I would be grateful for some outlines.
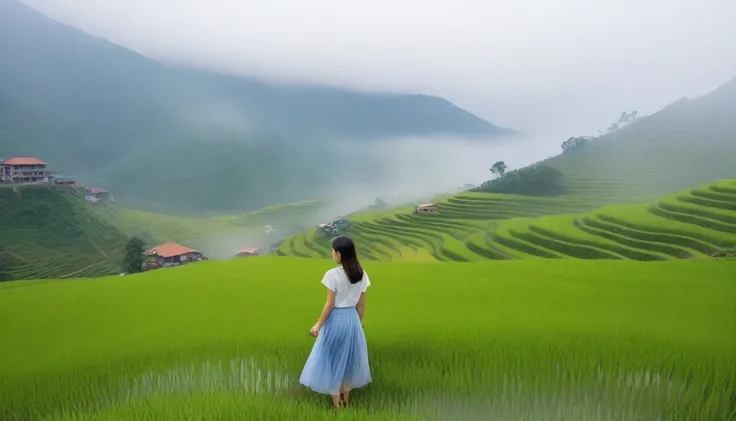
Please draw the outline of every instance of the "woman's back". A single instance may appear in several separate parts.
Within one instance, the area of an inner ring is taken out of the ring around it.
[[[345,271],[342,267],[337,267],[327,271],[324,276],[322,282],[326,287],[335,292],[335,308],[355,307],[359,301],[361,293],[366,291],[370,284],[370,280],[365,270],[363,273],[363,278],[355,284],[351,283]]]

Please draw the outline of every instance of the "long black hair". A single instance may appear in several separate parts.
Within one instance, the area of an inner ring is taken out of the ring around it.
[[[363,279],[364,271],[358,260],[354,243],[348,236],[341,236],[333,239],[332,246],[333,250],[340,253],[341,259],[341,264],[348,278],[352,284],[358,283]]]

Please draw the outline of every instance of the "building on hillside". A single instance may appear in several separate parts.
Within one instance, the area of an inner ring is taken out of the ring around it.
[[[0,162],[0,182],[26,183],[43,182],[48,182],[49,174],[46,163],[34,157],[16,157]]]
[[[114,200],[112,194],[107,190],[96,187],[92,187],[85,190],[85,199],[92,203],[104,202],[108,201],[113,202]]]
[[[438,212],[438,207],[436,204],[430,203],[426,203],[415,207],[413,214],[437,214]]]
[[[206,260],[206,259],[201,252],[172,242],[168,242],[160,245],[148,250],[144,253],[146,256],[153,257],[160,265],[165,267],[170,266],[175,266],[194,261]]]
[[[325,222],[318,224],[315,228],[315,230],[327,233],[332,233],[336,230],[331,222]]]
[[[68,175],[62,174],[54,174],[49,177],[52,184],[62,187],[76,187],[76,180],[72,177]]]
[[[259,249],[257,248],[243,248],[238,251],[238,253],[233,257],[241,257],[258,256],[259,254]]]

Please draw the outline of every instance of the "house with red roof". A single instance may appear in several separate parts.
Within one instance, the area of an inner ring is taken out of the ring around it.
[[[95,203],[109,201],[114,201],[112,194],[108,191],[104,189],[97,187],[92,187],[85,190],[85,198],[88,202]]]
[[[206,259],[200,251],[172,242],[168,242],[147,250],[144,254],[147,256],[154,259],[162,266],[174,266],[183,264],[194,261],[200,261]]]
[[[39,159],[34,157],[15,157],[0,162],[0,181],[5,182],[25,183],[40,182],[44,182],[49,180],[50,173],[47,169],[47,164]]]
[[[257,248],[243,248],[238,251],[238,253],[233,257],[239,257],[258,256],[259,254],[259,249]]]

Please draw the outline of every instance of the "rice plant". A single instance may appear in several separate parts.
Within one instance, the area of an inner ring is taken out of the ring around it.
[[[339,419],[432,420],[732,420],[736,407],[736,261],[725,259],[693,259],[646,263],[624,260],[531,259],[472,263],[365,263],[374,283],[367,306],[365,324],[374,382],[353,393],[352,406],[339,415]],[[127,277],[0,283],[0,420],[64,420],[298,419],[311,420],[334,419],[329,399],[304,390],[296,381],[313,341],[307,334],[325,296],[318,279],[332,265],[329,260],[270,257],[223,262],[209,262]]]

